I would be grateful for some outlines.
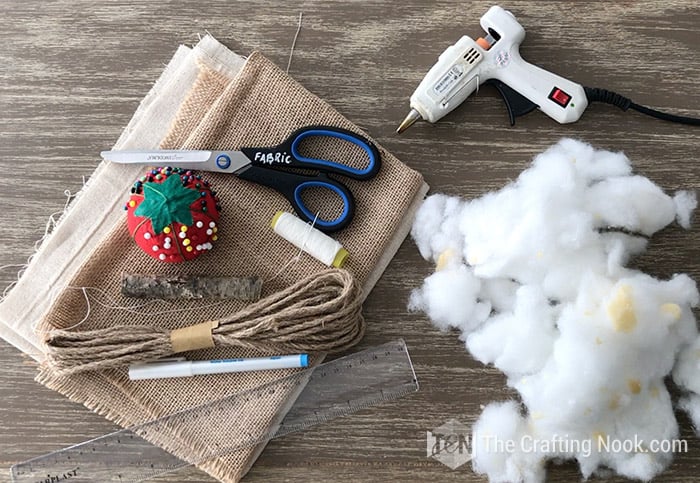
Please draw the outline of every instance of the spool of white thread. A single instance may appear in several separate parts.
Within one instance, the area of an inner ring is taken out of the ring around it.
[[[271,224],[274,231],[295,246],[323,263],[327,266],[333,266],[337,268],[341,268],[349,254],[340,243],[290,213],[279,211],[273,218]]]

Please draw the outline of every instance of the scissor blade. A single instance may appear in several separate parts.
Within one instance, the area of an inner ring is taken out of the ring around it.
[[[112,162],[124,164],[143,164],[151,166],[170,166],[196,170],[229,173],[236,173],[251,164],[250,160],[240,151],[215,151],[193,150],[155,150],[153,151],[104,151],[100,153],[104,159]]]
[[[204,162],[210,159],[212,152],[201,150],[158,150],[154,151],[136,150],[115,150],[111,151],[103,151],[100,153],[102,158],[109,161],[118,163],[164,165],[169,163],[192,162],[196,163],[200,162]]]

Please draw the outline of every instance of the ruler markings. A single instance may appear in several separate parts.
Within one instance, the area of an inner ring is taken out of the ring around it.
[[[88,482],[137,482],[224,455],[351,414],[360,410],[402,397],[418,390],[418,384],[408,351],[402,339],[346,356],[239,393],[142,424],[93,439],[13,466],[11,472],[14,483]],[[253,408],[259,398],[282,390],[287,395],[298,394],[288,411],[277,416],[282,420],[249,422],[226,416],[245,413],[246,407]],[[218,433],[197,431],[213,418],[218,417],[220,425]]]

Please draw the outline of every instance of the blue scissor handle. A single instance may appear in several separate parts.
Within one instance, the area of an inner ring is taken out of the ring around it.
[[[381,167],[381,157],[379,151],[373,143],[361,135],[345,129],[331,126],[307,126],[294,132],[283,142],[277,146],[270,148],[242,148],[241,150],[251,161],[253,165],[263,166],[275,168],[295,168],[312,169],[328,173],[332,173],[360,180],[366,180],[375,177]],[[363,149],[368,158],[368,165],[364,168],[360,169],[329,160],[306,157],[299,154],[299,143],[307,137],[325,137],[338,139],[349,142]]]

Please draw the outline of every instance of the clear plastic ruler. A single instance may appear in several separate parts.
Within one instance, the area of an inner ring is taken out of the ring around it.
[[[224,398],[107,435],[14,465],[10,470],[15,483],[94,482],[138,482],[194,464],[199,463],[291,433],[303,430],[387,401],[393,400],[418,390],[418,383],[404,340],[397,340],[340,358],[246,391],[235,393]],[[265,416],[259,407],[276,394],[291,404],[276,416]],[[239,417],[246,414],[255,415],[255,419]],[[216,421],[216,428],[211,427],[211,421]]]

